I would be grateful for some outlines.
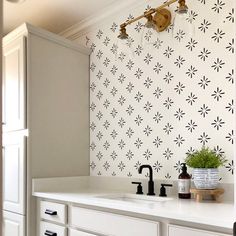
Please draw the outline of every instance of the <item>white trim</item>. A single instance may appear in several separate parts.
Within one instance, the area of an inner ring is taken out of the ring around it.
[[[112,4],[102,10],[91,16],[83,20],[72,26],[66,30],[62,31],[59,35],[60,35],[71,40],[75,40],[83,35],[84,35],[94,28],[97,28],[97,26],[103,24],[109,20],[112,16],[114,20],[114,18],[120,15],[122,11],[122,15],[127,12],[127,13],[145,4],[150,4],[153,0],[119,0],[120,1],[116,1]]]

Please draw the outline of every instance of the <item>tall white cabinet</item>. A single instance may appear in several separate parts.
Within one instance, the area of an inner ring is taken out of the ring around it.
[[[43,177],[85,175],[89,175],[89,55],[89,50],[51,33],[27,24],[24,24],[3,38],[3,44],[3,170],[3,236],[35,236],[35,211],[36,207],[35,201],[31,196],[31,190],[32,178]]]

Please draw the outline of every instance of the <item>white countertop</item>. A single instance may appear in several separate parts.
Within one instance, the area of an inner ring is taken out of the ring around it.
[[[101,196],[111,194],[118,191],[111,191],[87,189],[86,188],[76,192],[70,191],[58,191],[54,192],[44,191],[37,191],[33,192],[33,196],[48,199],[61,201],[69,203],[89,206],[98,208],[100,207],[104,209],[113,210],[115,214],[117,210],[118,211],[122,211],[127,213],[131,213],[136,215],[140,214],[149,216],[154,217],[159,217],[167,219],[177,220],[194,223],[220,227],[231,230],[233,225],[234,220],[234,208],[232,202],[215,203],[217,202],[204,202],[198,203],[194,200],[186,200],[173,198],[173,200],[163,202],[153,203],[155,202],[146,203],[141,203],[126,202],[117,200],[109,199],[102,198]]]

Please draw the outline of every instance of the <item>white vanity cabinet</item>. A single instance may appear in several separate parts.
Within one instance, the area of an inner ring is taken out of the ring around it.
[[[168,236],[230,236],[232,235],[228,235],[215,232],[207,231],[185,227],[173,225],[168,225]]]

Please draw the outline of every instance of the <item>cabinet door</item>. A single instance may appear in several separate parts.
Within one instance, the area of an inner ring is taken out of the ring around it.
[[[25,48],[25,39],[26,38],[22,37],[17,39],[3,47],[3,131],[8,131],[24,129],[26,125],[25,104],[26,102],[25,97],[26,88],[25,90],[26,82],[26,76],[25,69],[26,65],[25,54],[26,49]]]
[[[25,236],[25,217],[20,215],[4,211],[3,212],[2,233],[3,236]]]
[[[186,227],[177,226],[173,225],[169,225],[168,228],[168,236],[231,236],[229,235],[223,234],[215,232],[206,231],[202,230],[194,229]]]
[[[26,178],[26,162],[25,153],[26,149],[25,144],[26,146],[25,137],[21,133],[13,132],[13,134],[5,134],[3,137],[3,209],[9,211],[14,212],[20,214],[25,214],[25,200],[26,182],[25,184]]]

